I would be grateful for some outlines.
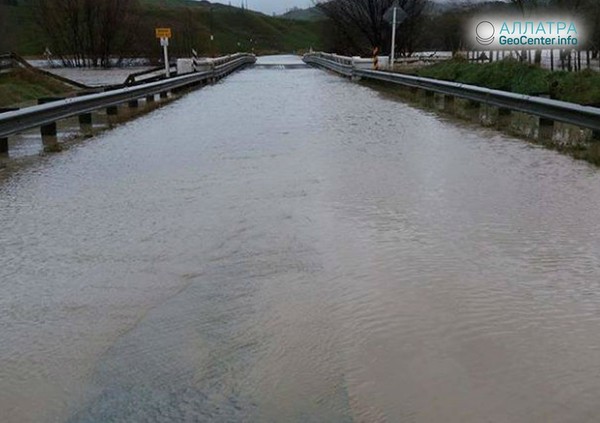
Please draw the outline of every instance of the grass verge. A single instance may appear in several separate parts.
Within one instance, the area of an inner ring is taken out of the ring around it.
[[[63,95],[67,95],[73,92],[73,88],[60,82],[31,70],[27,69],[18,69],[9,73],[0,75],[0,107],[8,107],[35,100],[41,97]]]
[[[500,90],[530,95],[549,95],[553,98],[575,103],[600,106],[600,73],[588,69],[581,72],[554,72],[511,59],[490,63],[470,63],[465,60],[457,59],[414,70],[409,73],[424,77],[464,83]]]

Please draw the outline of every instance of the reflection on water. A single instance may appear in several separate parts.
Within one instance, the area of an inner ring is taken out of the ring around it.
[[[41,421],[230,421],[575,422],[594,421],[600,412],[596,394],[600,388],[599,261],[600,176],[595,168],[483,129],[463,127],[383,97],[369,89],[315,69],[257,69],[244,71],[72,149],[17,172],[0,185],[0,284],[0,412],[6,422]]]

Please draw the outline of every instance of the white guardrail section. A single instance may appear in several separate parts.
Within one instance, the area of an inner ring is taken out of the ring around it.
[[[177,59],[177,70],[178,74],[183,74],[193,72],[211,71],[217,67],[237,59],[248,56],[246,53],[238,53],[216,58],[199,58],[195,60],[192,58]]]
[[[546,119],[575,125],[579,127],[600,131],[600,108],[561,101],[490,89],[471,85],[382,71],[372,70],[372,61],[368,59],[361,59],[324,53],[308,53],[303,59],[306,63],[322,67],[348,77],[373,79],[402,85],[465,99],[505,109],[526,113]],[[371,70],[364,65],[369,61]]]

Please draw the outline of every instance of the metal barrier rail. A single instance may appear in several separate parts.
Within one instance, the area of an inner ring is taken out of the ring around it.
[[[581,105],[562,101],[490,89],[466,84],[387,72],[363,69],[327,60],[320,53],[306,55],[303,61],[321,66],[344,75],[359,78],[365,78],[383,81],[466,99],[501,108],[530,114],[541,118],[570,124],[580,127],[600,131],[600,108]]]
[[[71,86],[84,89],[91,89],[92,87],[86,85],[47,71],[33,66],[20,56],[15,53],[11,52],[0,55],[0,73],[3,73],[13,71],[18,68],[27,69],[45,76],[54,79]],[[4,66],[2,66],[1,62],[4,62]]]
[[[138,86],[123,88],[102,93],[86,95],[22,109],[15,111],[0,114],[0,139],[32,128],[39,127],[67,118],[92,112],[99,109],[158,94],[171,90],[194,85],[204,81],[221,78],[246,65],[255,63],[256,59],[254,55],[245,55],[236,58],[231,61],[215,67],[212,71],[194,73]]]
[[[159,66],[149,69],[129,74],[122,86],[130,86],[137,85],[145,83],[154,82],[165,78],[165,66]],[[172,76],[176,76],[177,70],[177,65],[170,64],[169,68]],[[156,74],[152,76],[144,79],[138,79],[138,77],[143,76],[149,75],[151,74]]]
[[[341,63],[329,60],[323,57],[316,56],[310,55],[306,55],[303,60],[308,64],[316,64],[326,68],[333,71],[349,77],[353,76],[354,69],[350,61],[349,63]]]
[[[10,72],[14,68],[14,64],[12,54],[10,53],[6,53],[4,54],[0,54],[0,73],[6,73]]]

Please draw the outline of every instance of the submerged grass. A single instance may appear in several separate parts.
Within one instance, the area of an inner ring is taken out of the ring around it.
[[[0,107],[7,107],[16,105],[25,102],[35,100],[41,97],[61,95],[66,95],[73,92],[73,88],[53,79],[28,69],[18,69],[9,73],[0,75]]]

